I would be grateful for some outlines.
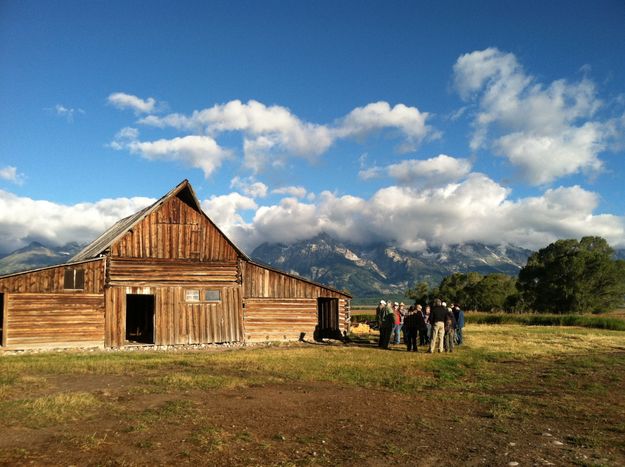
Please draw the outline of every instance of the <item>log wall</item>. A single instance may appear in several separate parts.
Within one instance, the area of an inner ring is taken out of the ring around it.
[[[262,298],[246,298],[244,310],[245,336],[246,341],[252,341],[298,340],[301,333],[306,333],[306,339],[312,339],[318,319],[317,299],[295,298],[282,299]],[[341,331],[349,331],[349,301],[345,299],[339,299],[339,315]]]
[[[227,239],[205,215],[186,203],[176,195],[163,203],[161,207],[149,215],[112,246],[111,253],[113,257],[178,259],[191,259],[199,261],[235,261],[239,258],[237,252]]]
[[[91,294],[103,292],[104,274],[104,259],[98,259],[93,261],[51,267],[30,272],[18,273],[0,278],[0,292],[23,293],[67,293],[64,288],[64,273],[66,268],[84,269],[85,273],[84,289],[80,291],[76,291],[72,290],[71,293],[80,293]]]
[[[14,293],[4,295],[5,309],[5,340],[7,349],[19,349],[35,347],[57,347],[102,345],[104,340],[104,302],[103,295],[98,294],[76,293],[37,294],[27,293]]]
[[[126,325],[126,294],[147,294],[155,296],[155,345],[161,345],[237,342],[243,340],[242,323],[242,307],[241,290],[239,286],[220,286],[221,302],[185,302],[185,289],[197,289],[208,288],[214,290],[215,286],[209,285],[195,284],[187,287],[178,286],[160,287],[126,287],[114,286],[107,289],[105,295],[106,307],[105,346],[118,347],[125,345]]]
[[[346,295],[328,288],[255,264],[243,261],[242,265],[243,281],[244,311],[245,339],[249,341],[280,340],[298,340],[302,331],[311,337],[318,323],[318,311],[317,298],[322,297],[335,298],[339,299],[339,310],[340,330],[349,332],[350,320],[350,301]]]
[[[196,261],[148,259],[120,258],[111,258],[107,273],[107,284],[114,285],[128,285],[132,286],[143,285],[184,285],[201,284],[207,286],[235,285],[241,279],[237,261],[204,263]]]

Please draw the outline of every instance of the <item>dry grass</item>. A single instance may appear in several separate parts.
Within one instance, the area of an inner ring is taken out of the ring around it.
[[[620,331],[608,331],[584,328],[568,327],[546,327],[511,325],[478,325],[467,326],[465,333],[467,337],[467,345],[469,349],[500,353],[512,354],[517,358],[529,358],[539,356],[551,356],[583,353],[588,352],[608,352],[625,350],[624,334]]]
[[[43,427],[55,424],[61,424],[66,422],[90,417],[103,405],[101,401],[91,393],[81,392],[68,393],[63,392],[55,394],[39,397],[4,401],[0,402],[0,417],[6,425],[24,425],[31,428]]]

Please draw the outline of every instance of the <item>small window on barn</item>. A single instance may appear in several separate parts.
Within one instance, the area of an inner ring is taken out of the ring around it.
[[[200,291],[197,289],[189,289],[185,290],[185,301],[188,302],[199,302],[200,300]]]
[[[70,268],[66,268],[64,272],[64,289],[69,290],[83,290],[84,286],[85,278],[84,269]]]
[[[205,290],[204,293],[204,300],[213,302],[214,301],[220,301],[221,299],[220,290]]]

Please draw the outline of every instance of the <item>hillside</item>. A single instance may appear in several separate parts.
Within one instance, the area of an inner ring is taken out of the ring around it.
[[[61,264],[69,260],[71,257],[82,249],[82,245],[74,242],[58,247],[49,247],[37,242],[33,242],[28,245],[9,254],[0,258],[0,275],[43,267],[57,264]]]

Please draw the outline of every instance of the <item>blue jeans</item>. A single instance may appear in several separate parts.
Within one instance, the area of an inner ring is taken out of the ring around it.
[[[392,335],[392,340],[394,344],[400,344],[401,340],[400,338],[402,326],[402,324],[395,324],[393,328]]]
[[[461,345],[463,341],[462,330],[464,328],[456,328],[456,341],[457,345]]]

